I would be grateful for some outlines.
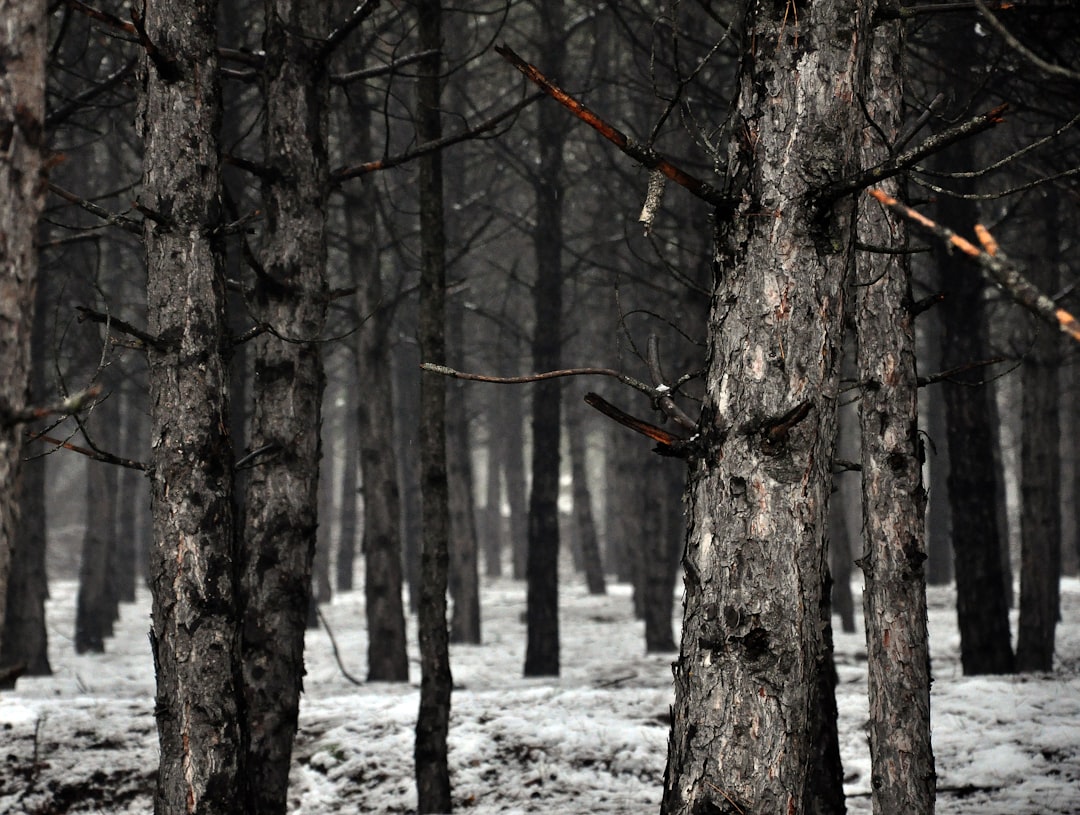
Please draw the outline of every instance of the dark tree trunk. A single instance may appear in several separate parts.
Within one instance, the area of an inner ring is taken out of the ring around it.
[[[112,465],[91,462],[88,467],[86,483],[87,518],[82,547],[75,622],[74,643],[76,653],[101,653],[105,651],[105,640],[112,636],[114,616],[117,601],[114,590],[113,572],[116,556],[116,526],[117,468]],[[109,450],[118,449],[107,440],[111,433],[104,433],[97,441]],[[97,410],[111,412],[112,404],[102,404]],[[104,424],[116,426],[112,420]]]
[[[51,676],[45,615],[45,602],[48,597],[46,562],[47,545],[46,524],[46,458],[37,456],[22,464],[18,483],[20,492],[16,500],[20,515],[14,543],[3,627],[0,633],[0,669],[12,666],[22,666],[24,676]],[[50,299],[53,295],[48,276],[43,276],[38,284],[32,321],[31,354],[32,361],[30,394],[34,403],[45,403],[47,399],[48,319]],[[0,684],[0,689],[15,687],[13,677],[8,685]]]
[[[421,379],[419,372],[420,355],[416,344],[403,342],[396,345],[397,354],[392,358],[392,370],[396,384],[394,395],[396,438],[395,453],[397,461],[401,508],[401,527],[404,577],[408,587],[410,612],[416,613],[419,607],[422,535],[421,457],[416,453],[420,446],[419,428],[421,423]]]
[[[560,420],[561,384],[556,380],[545,380],[532,385],[532,477],[528,519],[527,582],[527,639],[524,676],[558,676],[560,668],[559,651],[558,582],[559,529],[558,506],[560,466]],[[536,279],[533,292],[535,314],[532,347],[533,366],[536,371],[552,371],[560,367],[562,336],[562,249],[563,153],[569,118],[555,105],[540,105],[537,110],[538,122],[539,161],[534,178],[535,224],[532,237],[536,259]],[[551,75],[560,76],[565,60],[565,10],[563,0],[544,0],[540,7],[544,63]]]
[[[567,404],[567,431],[571,464],[574,524],[577,532],[582,565],[589,594],[601,595],[606,593],[606,583],[592,506],[591,492],[588,481],[588,465],[586,437],[582,415],[582,406],[577,404]]]
[[[266,107],[263,136],[264,161],[273,172],[264,180],[263,193],[266,221],[257,279],[250,300],[252,315],[265,329],[250,351],[253,367],[250,448],[263,452],[246,474],[245,507],[241,562],[243,676],[251,803],[256,813],[284,813],[303,671],[303,651],[318,527],[321,408],[324,379],[321,351],[326,315],[326,198],[328,187],[326,144],[326,103],[328,79],[319,51],[326,30],[325,5],[311,0],[266,0],[265,15],[263,86]]]
[[[483,515],[482,535],[480,537],[480,546],[484,554],[485,575],[489,577],[501,577],[503,572],[502,560],[505,536],[502,509],[503,494],[502,487],[502,470],[501,463],[498,459],[498,445],[495,436],[502,431],[498,428],[497,401],[493,399],[488,402],[487,418],[488,436],[486,448],[486,497]]]
[[[449,515],[446,452],[446,384],[442,376],[426,371],[421,378],[421,414],[420,427],[422,514],[423,521],[418,629],[421,661],[421,685],[414,754],[419,813],[444,813],[452,810],[447,749],[452,684],[446,614],[447,606]],[[419,159],[418,193],[420,202],[421,267],[418,336],[422,361],[445,364],[445,245],[441,153],[434,152]],[[441,3],[437,0],[418,1],[418,47],[430,54],[418,63],[416,118],[417,140],[421,145],[441,138],[440,106],[442,65]]]
[[[928,507],[926,521],[927,553],[927,583],[933,585],[949,585],[953,580],[952,520],[947,484],[949,471],[947,415],[943,391],[940,386],[925,388],[920,395],[926,424],[926,455],[929,472]],[[944,369],[942,310],[936,307],[920,316],[919,323],[923,327],[925,351],[919,358],[926,367],[926,372],[936,372]]]
[[[958,375],[940,386],[947,411],[949,469],[948,490],[950,498],[962,668],[965,675],[1011,673],[1015,666],[1010,640],[1008,596],[1004,593],[1005,571],[997,507],[997,465],[994,454],[996,442],[991,411],[992,388],[978,382],[985,375],[977,373],[968,377]],[[984,285],[976,272],[960,256],[940,248],[933,253],[945,298],[940,307],[944,328],[944,368],[948,370],[989,358],[984,310]],[[964,230],[976,222],[975,208],[969,201],[941,196],[938,200],[937,221]],[[975,159],[969,150],[965,150],[967,162]],[[970,191],[970,185],[961,185],[963,191]]]
[[[355,435],[358,446],[364,508],[363,533],[365,610],[368,636],[368,681],[409,681],[403,596],[402,524],[396,437],[412,424],[394,411],[391,354],[391,314],[385,305],[379,261],[375,192],[370,184],[350,191],[346,219],[350,233],[357,237],[353,251],[357,273],[356,308],[365,324],[357,334],[357,379],[364,386],[356,401]],[[367,100],[360,99],[361,110],[353,115],[354,143],[358,155],[372,155]],[[339,549],[339,573],[342,567]]]
[[[358,499],[360,492],[359,477],[359,440],[353,400],[347,393],[345,399],[345,415],[341,440],[343,446],[340,488],[339,533],[336,548],[334,586],[339,591],[351,591],[354,586],[355,558],[358,540],[361,533]],[[388,364],[382,386],[389,392],[390,382]],[[396,478],[393,484],[396,491]],[[359,382],[368,381],[361,378]]]
[[[35,241],[45,190],[43,174],[45,98],[45,70],[47,27],[45,3],[41,0],[21,3],[4,3],[3,14],[4,24],[0,37],[0,127],[4,135],[4,148],[0,152],[0,273],[0,353],[5,373],[0,379],[0,638],[4,633],[11,554],[20,524],[16,495],[23,448],[23,431],[19,425],[7,422],[6,412],[28,408],[31,343],[38,265]]]
[[[1019,671],[1052,671],[1056,625],[1060,615],[1059,606],[1062,532],[1060,498],[1061,490],[1058,377],[1061,343],[1058,333],[1040,325],[1024,359],[1022,367],[1021,454],[1021,514],[1022,548],[1019,620],[1016,656]],[[1060,263],[1059,196],[1050,193],[1044,198],[1041,221],[1046,233],[1044,250],[1028,267],[1030,280],[1043,291],[1056,292],[1060,284]]]
[[[922,453],[918,427],[917,378],[908,255],[862,252],[857,255],[854,312],[858,343],[858,380],[861,384],[860,413],[864,549],[860,559],[865,577],[864,604],[868,659],[873,812],[930,815],[934,812],[935,776],[930,727],[930,664],[925,587],[925,494],[922,484]],[[863,130],[863,165],[872,166],[887,159],[900,131],[903,90],[899,56],[904,52],[901,22],[878,23],[869,55],[869,80],[864,105],[876,127]],[[863,245],[905,249],[905,227],[899,217],[864,197],[859,201],[858,236]],[[891,195],[899,195],[899,184],[893,179],[880,185]]]
[[[449,587],[453,605],[450,628],[450,642],[479,644],[481,640],[481,618],[479,594],[478,552],[473,485],[473,473],[464,381],[454,380],[447,383],[447,468],[450,521],[450,560]],[[464,304],[451,302],[448,308],[448,341],[451,349],[450,360],[452,367],[464,368],[463,332]]]
[[[858,165],[863,63],[872,10],[853,0],[822,0],[804,8],[796,34],[784,3],[750,5],[740,28],[755,57],[743,60],[728,144],[725,192],[735,197],[732,212],[718,212],[708,366],[700,432],[703,445],[690,470],[683,626],[662,810],[666,815],[729,811],[784,813],[843,809],[843,801],[823,801],[824,790],[836,788],[836,762],[830,759],[830,700],[823,698],[829,664],[826,586],[826,531],[844,314],[843,285],[852,260],[852,203],[845,199],[822,211],[813,202],[815,187],[851,174]]]
[[[152,644],[157,678],[156,714],[160,744],[160,762],[155,800],[156,815],[197,811],[206,815],[233,815],[249,811],[244,772],[232,493],[232,452],[228,431],[229,378],[223,352],[227,339],[221,247],[214,229],[222,220],[218,133],[221,112],[215,40],[215,2],[183,0],[168,6],[146,5],[144,25],[150,42],[168,45],[167,55],[142,62],[143,93],[139,119],[145,147],[141,205],[156,216],[145,220],[149,332],[159,340],[148,349],[152,448],[152,499],[155,539],[151,562],[153,602]]]
[[[524,451],[525,389],[511,388],[501,388],[499,393],[505,424],[500,447],[504,481],[510,513],[509,524],[512,576],[517,580],[525,579],[528,542],[528,505]]]
[[[844,496],[842,489],[834,489],[833,495],[830,501],[828,532],[829,545],[829,568],[831,580],[831,612],[840,616],[842,629],[846,633],[854,633],[856,629],[853,595],[851,591],[852,557],[852,539],[843,500]]]

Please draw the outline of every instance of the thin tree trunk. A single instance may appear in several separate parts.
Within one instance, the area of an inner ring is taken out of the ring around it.
[[[181,0],[168,6],[147,4],[143,22],[149,41],[168,49],[154,61],[147,57],[141,65],[143,88],[139,119],[145,147],[141,205],[154,216],[145,220],[149,332],[159,340],[148,348],[152,452],[152,497],[155,543],[151,564],[153,602],[151,639],[157,678],[156,714],[160,745],[160,762],[155,800],[156,815],[197,812],[207,815],[234,815],[248,811],[241,719],[240,657],[238,643],[232,486],[232,452],[228,431],[228,368],[222,353],[227,340],[221,246],[214,227],[222,220],[218,133],[221,113],[215,34],[216,4],[210,0]]]
[[[356,549],[361,530],[358,507],[359,485],[359,440],[353,400],[348,391],[345,395],[345,413],[341,443],[343,447],[340,489],[339,532],[336,549],[334,587],[339,591],[349,591],[353,590]],[[390,384],[388,367],[382,387],[388,391]],[[392,484],[396,491],[396,478]],[[358,379],[362,383],[368,380]]]
[[[74,644],[76,653],[104,653],[105,640],[113,634],[114,611],[116,607],[112,570],[115,562],[116,524],[116,493],[117,469],[113,465],[90,462],[86,484],[87,518],[83,539],[76,609]],[[110,433],[104,433],[98,441],[109,451],[117,448],[109,442]],[[99,405],[98,410],[109,410],[113,405]],[[116,427],[111,416],[106,425]]]
[[[525,461],[525,406],[524,389],[512,388],[501,388],[498,395],[505,424],[500,449],[500,457],[510,513],[509,523],[512,576],[518,580],[525,579],[528,533],[528,506]]]
[[[867,644],[873,810],[880,814],[930,815],[934,812],[935,775],[930,726],[930,673],[925,586],[925,494],[922,484],[922,453],[918,427],[917,378],[908,255],[862,252],[856,256],[855,321],[858,338],[858,380],[861,384],[860,413],[864,550],[860,560],[865,577],[864,608]],[[869,57],[869,86],[864,101],[869,119],[877,126],[863,130],[863,162],[866,167],[887,159],[901,127],[902,78],[897,63],[903,51],[902,24],[896,21],[877,24]],[[900,219],[878,204],[862,198],[859,205],[858,238],[865,245],[905,249],[905,228]],[[881,184],[891,195],[898,195],[899,183],[892,179]]]
[[[843,199],[824,211],[814,205],[814,188],[857,169],[862,86],[859,70],[869,37],[870,9],[855,0],[822,0],[804,8],[796,33],[785,4],[750,4],[740,27],[754,58],[743,60],[729,133],[725,192],[734,196],[733,212],[717,212],[715,272],[700,437],[703,444],[690,469],[682,646],[675,668],[675,698],[662,809],[665,815],[716,812],[786,813],[843,809],[843,801],[823,801],[823,792],[838,785],[818,775],[836,771],[829,700],[823,697],[831,655],[828,648],[826,528],[836,430],[836,406],[844,313],[843,288],[852,257],[852,202]]]
[[[581,559],[588,592],[594,595],[606,594],[606,583],[592,506],[592,499],[588,481],[587,443],[580,405],[567,405],[567,431],[571,464],[574,523],[578,534]]]
[[[449,660],[447,620],[447,602],[449,515],[446,452],[446,384],[442,376],[426,371],[421,375],[421,471],[423,527],[418,625],[421,662],[421,685],[414,754],[419,813],[443,813],[451,811],[450,784],[447,749],[452,681]],[[445,245],[441,154],[437,151],[419,158],[419,177],[421,252],[420,308],[418,334],[422,361],[440,364],[445,363]],[[441,4],[438,0],[418,1],[418,48],[430,54],[418,63],[416,121],[417,139],[420,144],[437,141],[441,136],[440,106],[442,61]]]
[[[255,287],[250,298],[253,315],[266,328],[250,350],[253,367],[250,448],[264,453],[247,472],[241,565],[244,716],[252,808],[259,814],[284,813],[303,671],[304,633],[308,616],[318,523],[321,446],[321,404],[324,381],[321,347],[326,317],[326,197],[329,189],[326,148],[326,107],[328,76],[318,51],[326,31],[326,6],[313,0],[266,0],[263,80],[266,109],[263,135],[264,161],[274,172],[264,180],[263,199],[267,217]]]
[[[843,502],[843,491],[837,488],[834,492],[830,502],[829,521],[829,568],[831,580],[831,610],[840,617],[842,629],[845,633],[854,633],[856,629],[854,603],[851,588],[852,560],[852,539]]]
[[[488,403],[487,418],[488,436],[486,450],[486,499],[484,508],[481,546],[484,553],[485,573],[488,577],[502,577],[502,556],[505,536],[502,512],[502,468],[498,459],[496,436],[499,432],[497,418],[497,400],[491,399]]]
[[[1019,618],[1016,657],[1019,671],[1052,671],[1056,625],[1060,615],[1060,584],[1062,530],[1060,501],[1061,487],[1061,465],[1059,442],[1059,376],[1061,343],[1058,334],[1040,325],[1024,359],[1022,367],[1021,508],[1022,549]],[[1029,265],[1032,282],[1044,291],[1057,291],[1060,284],[1060,266],[1059,197],[1051,192],[1043,199],[1042,220],[1046,233],[1044,251],[1035,263]]]
[[[0,0],[0,19],[5,20],[0,35],[0,124],[4,149],[0,149],[0,271],[0,353],[5,373],[0,379],[0,639],[4,633],[11,554],[20,523],[16,495],[23,448],[23,428],[6,420],[5,412],[25,409],[28,405],[32,333],[38,265],[35,243],[45,190],[42,174],[44,157],[45,73],[47,22],[44,0],[21,2]]]

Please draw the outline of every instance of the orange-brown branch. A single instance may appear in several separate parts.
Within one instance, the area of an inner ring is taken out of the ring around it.
[[[611,404],[595,393],[589,392],[584,398],[585,402],[613,420],[667,447],[676,448],[683,444],[684,440],[656,426],[638,419],[628,414]]]
[[[1059,306],[1026,278],[1020,267],[1001,252],[996,241],[983,225],[976,225],[975,230],[984,249],[980,249],[969,241],[947,228],[893,198],[880,190],[874,189],[869,194],[875,199],[961,251],[975,261],[984,279],[1001,287],[1015,302],[1080,343],[1080,323],[1067,311]]]
[[[659,170],[668,178],[687,189],[697,197],[715,206],[731,206],[731,201],[714,187],[686,172],[647,146],[634,141],[550,80],[537,68],[523,59],[507,46],[499,45],[494,50],[549,96],[565,107],[578,118],[594,129],[623,152],[649,169]]]

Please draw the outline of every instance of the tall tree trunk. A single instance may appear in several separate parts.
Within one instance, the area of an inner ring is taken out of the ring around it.
[[[139,118],[144,144],[142,204],[149,213],[144,230],[147,264],[148,326],[157,342],[148,348],[152,451],[152,500],[155,540],[151,563],[153,606],[152,646],[157,677],[156,715],[161,749],[155,805],[157,815],[193,812],[228,815],[249,811],[243,764],[232,491],[232,452],[228,431],[228,369],[223,353],[227,338],[220,238],[215,230],[222,218],[218,131],[221,113],[216,47],[215,4],[212,0],[181,0],[170,5],[147,4],[143,23],[149,40],[164,49],[142,63],[143,92]]]
[[[253,367],[250,448],[264,452],[247,472],[241,566],[244,715],[252,808],[259,814],[284,813],[303,671],[303,650],[318,526],[321,408],[324,379],[321,351],[326,315],[326,197],[329,190],[326,147],[326,107],[328,76],[319,50],[326,31],[326,6],[313,0],[266,0],[265,9],[263,88],[266,103],[263,137],[264,161],[270,170],[262,190],[267,218],[257,278],[250,300],[254,318],[265,328],[250,351]]]
[[[950,502],[947,488],[949,468],[948,426],[944,396],[941,387],[925,388],[921,395],[927,440],[926,453],[929,474],[928,507],[926,520],[927,582],[931,585],[949,585],[953,580],[952,524]],[[923,314],[918,323],[923,328],[925,351],[919,358],[930,373],[944,370],[944,341],[941,309],[936,307]]]
[[[526,564],[528,545],[528,505],[525,457],[525,404],[524,389],[512,388],[499,388],[498,397],[505,423],[500,448],[500,458],[510,513],[509,524],[512,576],[518,580],[526,578]]]
[[[47,545],[46,524],[46,457],[35,457],[22,464],[19,479],[19,493],[16,502],[20,509],[19,523],[15,535],[3,628],[0,634],[0,670],[12,666],[22,666],[25,676],[51,676],[45,615],[45,602],[48,597],[46,562]],[[48,305],[53,294],[47,274],[38,283],[32,320],[30,388],[29,393],[33,403],[46,403],[48,380],[46,374],[49,351],[48,336]],[[13,677],[7,685],[0,684],[0,690],[15,686]]]
[[[349,205],[345,215],[350,233],[357,237],[352,251],[357,272],[356,307],[360,318],[366,322],[357,334],[357,381],[364,385],[356,401],[355,421],[364,508],[363,533],[365,611],[368,634],[368,681],[408,681],[409,675],[402,587],[403,581],[401,500],[395,439],[410,424],[394,410],[391,356],[391,313],[384,302],[382,275],[379,261],[375,190],[371,184],[362,184],[348,192]],[[358,155],[372,155],[367,99],[361,98],[352,118],[353,143]]]
[[[86,482],[87,520],[83,539],[76,609],[74,645],[77,654],[105,652],[105,640],[113,634],[113,613],[116,606],[112,570],[115,564],[116,525],[117,469],[114,465],[91,462]],[[117,449],[107,438],[112,433],[106,433],[97,441],[109,450]],[[111,410],[115,403],[98,405],[97,410]],[[105,423],[115,427],[113,416]]]
[[[486,481],[482,531],[480,546],[484,554],[485,568],[485,575],[489,577],[501,577],[503,572],[502,560],[505,536],[502,512],[503,493],[502,488],[502,467],[498,457],[496,436],[499,432],[497,411],[498,401],[492,398],[487,404],[486,416],[488,435],[486,447]]]
[[[1058,376],[1061,344],[1058,334],[1040,325],[1024,359],[1022,367],[1021,508],[1022,549],[1019,618],[1016,658],[1019,671],[1049,671],[1053,669],[1055,631],[1060,612],[1059,607],[1062,529],[1060,500],[1061,484]],[[1055,194],[1048,194],[1043,200],[1041,219],[1046,235],[1043,251],[1035,262],[1029,265],[1030,280],[1043,291],[1056,292],[1060,283],[1060,198]]]
[[[992,388],[959,375],[941,385],[947,415],[949,464],[948,487],[951,508],[958,619],[961,642],[961,660],[964,674],[1011,673],[1015,666],[1010,640],[1009,605],[1005,590],[1005,571],[997,506],[997,465],[994,454],[996,439],[991,420]],[[945,298],[939,307],[944,326],[944,368],[948,370],[989,358],[984,302],[984,286],[978,274],[957,255],[936,247],[934,256]],[[942,196],[938,198],[937,221],[963,230],[976,222],[976,211],[970,201]],[[955,160],[965,166],[975,158],[966,144],[960,145],[966,156]],[[970,185],[959,182],[962,192],[970,192]],[[976,380],[984,378],[982,373],[974,374]]]
[[[817,187],[857,169],[862,83],[858,72],[869,36],[871,9],[854,0],[822,0],[804,8],[796,31],[785,3],[749,5],[740,29],[754,56],[743,61],[729,134],[725,192],[733,197],[732,212],[718,211],[709,352],[700,434],[702,446],[690,468],[683,627],[662,810],[665,814],[738,811],[769,813],[822,811],[820,767],[837,763],[821,759],[831,729],[822,689],[828,687],[827,571],[826,528],[836,427],[836,404],[844,311],[843,288],[853,255],[852,203],[843,199],[823,211],[813,198]]]
[[[922,457],[918,426],[917,382],[909,255],[863,252],[857,254],[854,315],[858,339],[858,380],[861,384],[860,413],[864,549],[860,560],[865,578],[864,605],[868,658],[873,812],[930,815],[934,812],[935,775],[930,728],[930,672],[925,585],[925,494],[922,484]],[[863,165],[872,166],[887,159],[900,131],[903,90],[899,55],[903,54],[902,23],[894,21],[876,24],[869,56],[869,80],[864,104],[874,127],[863,130]],[[859,204],[858,237],[863,245],[904,249],[906,229],[900,218],[865,197]],[[889,193],[898,196],[899,184],[893,179],[880,185]]]
[[[0,19],[4,20],[0,41],[0,128],[0,231],[0,244],[0,357],[4,362],[4,374],[0,379],[0,638],[4,630],[11,554],[20,521],[16,496],[23,446],[23,428],[7,420],[6,412],[26,409],[30,386],[30,356],[38,262],[35,240],[45,192],[44,165],[45,70],[47,25],[44,0],[21,2],[0,0]]]
[[[425,371],[421,378],[421,475],[423,515],[419,617],[418,622],[421,662],[421,685],[414,754],[419,813],[450,812],[451,804],[447,748],[452,683],[446,614],[447,602],[449,516],[446,453],[446,383],[440,375]],[[440,364],[445,363],[445,245],[441,154],[437,151],[419,158],[419,178],[421,254],[420,302],[418,337],[422,361]],[[416,118],[417,140],[422,144],[436,141],[442,136],[440,107],[442,59],[441,0],[418,0],[418,48],[429,53],[418,65]]]
[[[354,583],[354,572],[357,543],[362,532],[358,507],[358,497],[360,493],[359,472],[359,439],[353,399],[349,388],[345,395],[345,413],[342,436],[342,471],[340,487],[339,533],[336,548],[334,586],[337,591],[352,591]],[[388,391],[390,386],[388,366],[382,387]],[[396,491],[396,478],[393,484]],[[358,379],[362,383],[368,380]]]
[[[559,675],[558,567],[559,541],[558,501],[560,468],[560,420],[561,384],[555,379],[533,384],[532,413],[532,478],[529,508],[527,564],[527,640],[524,673],[527,677]],[[532,348],[534,370],[543,372],[559,368],[562,342],[562,228],[563,152],[568,124],[565,113],[550,103],[538,107],[539,161],[534,178],[535,224],[532,236],[537,266],[533,294],[535,311]],[[559,77],[565,61],[565,10],[563,0],[545,0],[540,4],[542,47],[548,72]]]

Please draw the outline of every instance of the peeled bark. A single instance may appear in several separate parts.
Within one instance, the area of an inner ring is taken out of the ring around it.
[[[873,812],[930,815],[934,812],[935,775],[930,726],[930,663],[925,586],[925,492],[922,485],[922,446],[918,428],[917,380],[908,255],[859,252],[854,315],[858,340],[864,550],[860,560],[865,578],[864,603],[868,659]],[[899,62],[903,49],[900,22],[886,22],[876,26],[869,61],[869,86],[864,103],[875,128],[863,131],[863,158],[867,167],[886,159],[900,131],[903,90]],[[899,218],[877,203],[862,199],[858,219],[859,240],[865,245],[905,249],[905,227]],[[890,195],[899,195],[899,184],[893,179],[881,185]]]
[[[16,495],[23,446],[21,426],[7,422],[5,413],[27,408],[30,382],[30,353],[38,263],[35,240],[45,192],[44,163],[45,68],[47,26],[44,0],[21,2],[0,0],[0,17],[4,22],[0,35],[0,166],[0,352],[5,374],[0,379],[0,638],[3,634],[11,554],[19,523]]]
[[[248,811],[243,765],[232,490],[232,451],[228,431],[229,372],[223,353],[227,340],[220,236],[213,231],[222,219],[218,132],[221,112],[215,37],[215,2],[184,0],[169,5],[147,4],[144,24],[149,40],[165,49],[142,63],[143,90],[139,118],[144,144],[143,188],[139,198],[147,213],[144,230],[147,266],[148,327],[157,341],[148,348],[152,460],[152,501],[155,543],[150,563],[153,610],[152,644],[157,678],[156,714],[161,748],[155,807],[157,815],[197,812],[209,815],[234,815]]]
[[[829,705],[821,699],[828,663],[825,538],[836,427],[836,408],[844,313],[844,282],[852,260],[853,226],[850,199],[819,210],[813,193],[831,179],[851,174],[858,166],[861,82],[858,74],[869,33],[869,9],[854,0],[825,0],[804,7],[796,30],[783,3],[750,5],[740,27],[754,56],[743,61],[730,131],[725,192],[733,197],[732,211],[718,211],[712,305],[708,326],[709,353],[699,441],[689,474],[684,617],[662,811],[668,815],[710,812],[787,813],[821,810],[824,785],[817,768],[828,766]]]

